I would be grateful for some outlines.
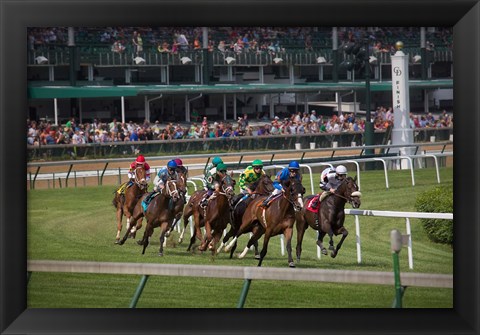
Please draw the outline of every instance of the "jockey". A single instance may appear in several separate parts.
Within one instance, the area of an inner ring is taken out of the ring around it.
[[[148,163],[146,161],[144,156],[143,155],[139,155],[136,159],[135,161],[130,164],[130,168],[128,174],[128,178],[131,179],[135,178],[135,169],[140,166],[144,166],[146,173],[146,181],[149,182],[150,180],[150,167]]]
[[[320,202],[326,198],[329,195],[335,192],[338,187],[343,181],[347,175],[347,171],[346,167],[342,165],[338,165],[335,169],[328,168],[323,171],[321,176],[320,187],[323,191],[319,200]],[[312,206],[315,207],[318,203],[312,203]]]
[[[217,165],[216,167],[212,168],[209,172],[205,177],[207,184],[207,191],[203,197],[200,203],[200,207],[205,207],[208,203],[208,201],[212,194],[214,190],[219,190],[220,184],[222,180],[226,175],[227,170],[227,166],[222,162]]]
[[[242,200],[246,200],[253,192],[255,190],[251,188],[253,183],[255,183],[262,175],[266,175],[263,169],[263,163],[261,160],[257,159],[252,162],[252,164],[246,168],[240,177],[239,183],[240,187],[240,191],[243,196]]]
[[[214,157],[211,163],[205,168],[204,173],[204,174],[206,178],[209,173],[210,175],[216,173],[216,168],[218,164],[223,163],[223,160],[219,157]]]
[[[301,181],[301,176],[299,172],[300,166],[297,161],[291,161],[288,167],[284,168],[278,172],[273,183],[274,188],[275,188],[271,195],[266,198],[261,205],[261,207],[267,207],[270,200],[274,197],[279,194],[283,191],[283,183],[289,179],[294,178]]]
[[[184,173],[182,174],[186,175],[188,171],[186,167],[183,166],[183,163],[181,159],[178,158],[174,159],[174,160],[177,165],[177,172]]]
[[[167,166],[158,171],[157,175],[154,180],[154,192],[158,192],[162,190],[164,187],[168,179],[172,180],[176,180],[178,176],[177,171],[177,164],[174,160],[170,160],[167,164]]]

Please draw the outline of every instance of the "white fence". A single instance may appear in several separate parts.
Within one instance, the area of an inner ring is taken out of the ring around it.
[[[369,210],[345,209],[345,215],[355,215],[356,246],[357,250],[357,261],[360,265],[362,261],[361,249],[360,224],[359,216],[389,217],[398,218],[405,218],[406,230],[405,238],[406,238],[405,244],[407,244],[409,269],[413,269],[413,257],[412,236],[411,231],[410,218],[419,218],[440,219],[453,220],[453,213],[436,213],[414,212],[403,212],[385,211]],[[281,234],[281,252],[284,256],[284,238]],[[321,259],[321,251],[319,247],[317,247],[317,257]]]
[[[393,272],[365,271],[314,269],[302,269],[255,267],[222,266],[176,264],[128,263],[87,262],[83,261],[66,261],[28,260],[27,265],[27,271],[32,272],[90,273],[103,274],[148,275],[159,275],[166,276],[224,278],[239,279],[250,279],[300,281],[307,281],[341,283],[393,285],[394,281]],[[453,275],[443,274],[402,273],[402,285],[411,286],[447,288],[453,288]]]

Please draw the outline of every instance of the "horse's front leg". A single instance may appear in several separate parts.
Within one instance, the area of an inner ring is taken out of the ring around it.
[[[263,260],[267,253],[268,246],[269,240],[271,236],[271,230],[269,229],[270,230],[266,230],[263,244],[262,249],[260,253],[260,259],[258,265],[258,267],[260,267],[263,261]]]
[[[297,263],[300,263],[301,256],[302,250],[302,245],[305,232],[308,226],[307,227],[306,221],[307,219],[302,212],[297,215],[296,225],[297,235],[296,255],[296,259]]]
[[[159,251],[159,256],[163,256],[164,243],[166,234],[168,227],[168,222],[163,222],[160,226],[160,236],[159,240],[160,244]]]
[[[327,255],[328,253],[327,249],[323,246],[323,239],[326,234],[327,233],[323,231],[319,231],[318,234],[318,238],[316,243],[320,249],[323,255]]]
[[[265,231],[265,230],[262,225],[257,225],[252,231],[252,236],[249,240],[245,248],[242,253],[237,257],[240,258],[244,258],[247,253],[251,247],[251,246],[256,244],[258,248],[258,239],[262,236]],[[255,259],[260,259],[260,257],[257,257],[257,254],[255,254]]]
[[[292,255],[292,245],[291,245],[293,233],[293,227],[290,226],[286,228],[284,232],[284,236],[286,241],[286,248],[288,256],[288,263],[289,267],[294,268],[295,266]]]
[[[334,258],[337,256],[338,252],[342,245],[345,239],[348,235],[348,231],[345,227],[341,227],[335,232],[335,236],[336,235],[342,234],[341,240],[340,240],[335,249],[331,254],[331,257]]]
[[[205,235],[202,243],[199,248],[200,251],[205,251],[207,248],[209,243],[212,239],[212,236],[211,221],[206,219],[205,222]]]

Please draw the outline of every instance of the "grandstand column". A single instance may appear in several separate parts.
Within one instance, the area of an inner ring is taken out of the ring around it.
[[[426,42],[426,38],[425,27],[421,27],[420,34],[420,38],[421,58],[421,79],[423,80],[427,80],[427,66],[425,66],[429,63],[427,61]]]
[[[69,66],[70,74],[69,72],[70,80],[70,85],[72,86],[76,86],[76,67],[77,59],[75,43],[74,36],[74,28],[72,27],[68,27],[68,44],[70,60],[69,62]]]
[[[391,57],[392,71],[392,102],[394,113],[394,126],[392,132],[392,145],[405,144],[413,144],[413,131],[410,127],[409,113],[410,111],[409,86],[408,59],[408,55],[406,55],[400,50],[404,47],[402,42],[397,42],[396,44],[397,52]],[[402,148],[397,149],[400,155],[407,155],[412,153],[412,148]],[[403,169],[410,168],[408,160],[402,160],[396,164]]]
[[[333,65],[332,74],[332,78],[333,82],[338,82],[338,71],[337,73],[338,65],[338,38],[337,27],[332,27],[332,61]]]

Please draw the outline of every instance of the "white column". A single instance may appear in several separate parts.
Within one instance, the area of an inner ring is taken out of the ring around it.
[[[150,105],[147,96],[144,96],[144,107],[145,119],[148,119],[146,120],[150,121]]]
[[[121,109],[122,119],[122,123],[125,123],[125,103],[124,96],[121,96]]]
[[[57,98],[54,98],[54,119],[55,123],[53,124],[58,125],[58,105]]]
[[[410,110],[408,65],[408,55],[405,55],[400,49],[391,57],[392,71],[392,100],[394,115],[394,126],[392,130],[392,145],[405,144],[413,144],[413,129],[410,128],[410,120],[409,116]],[[405,155],[412,154],[413,148],[399,148],[398,150],[401,155]],[[405,169],[410,168],[408,160],[401,160],[397,166]]]

